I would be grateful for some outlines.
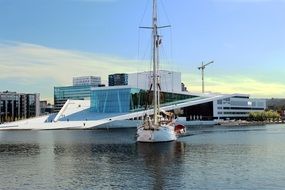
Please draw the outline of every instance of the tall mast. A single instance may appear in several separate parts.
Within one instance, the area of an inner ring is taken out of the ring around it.
[[[154,112],[154,124],[157,125],[158,125],[158,111],[159,113],[158,105],[159,101],[158,82],[158,71],[157,73],[158,67],[158,53],[159,41],[157,21],[157,0],[153,0],[153,11],[152,26],[153,44],[153,53],[152,57],[153,61],[153,94]]]

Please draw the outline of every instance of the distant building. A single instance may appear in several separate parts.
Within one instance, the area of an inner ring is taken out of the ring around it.
[[[283,98],[273,98],[269,99],[266,99],[266,103],[267,107],[268,110],[272,110],[276,111],[280,114],[282,119],[285,120],[285,99]]]
[[[108,76],[108,85],[111,86],[115,86],[128,85],[128,74],[124,73],[115,73],[117,74],[112,74]]]
[[[266,99],[267,109],[275,110],[276,111],[281,110],[285,110],[285,99],[279,98],[272,98],[270,99]]]
[[[40,102],[40,109],[41,115],[46,115],[54,112],[54,109],[53,105],[52,105],[45,100],[41,101]]]
[[[223,98],[206,103],[196,105],[186,108],[185,107],[183,111],[185,115],[187,120],[196,120],[200,119],[202,120],[225,119],[247,119],[249,115],[250,112],[257,112],[264,111],[266,108],[266,101],[263,99],[253,99],[249,98],[249,95],[241,94],[235,94],[231,96],[226,98]]]
[[[23,96],[27,97],[26,98],[26,104],[27,108],[26,112],[27,114],[27,118],[35,117],[40,115],[40,98],[39,94],[24,94]]]
[[[249,98],[249,95],[239,94],[236,95],[228,98],[227,98],[214,101],[213,104],[214,109],[213,110],[213,115],[215,119],[219,119],[238,118],[244,119],[248,118],[250,112],[257,112],[264,111],[266,108],[266,100],[264,99],[253,99]]]
[[[84,76],[82,77],[74,77],[73,80],[73,86],[66,86],[54,87],[54,112],[59,112],[62,107],[68,99],[77,100],[81,100],[90,99],[90,95],[91,87],[96,87],[105,86],[101,84],[101,79],[100,77],[92,76]]]
[[[79,77],[73,77],[73,86],[83,86],[87,85],[92,86],[100,86],[101,84],[101,77],[93,76],[83,76]]]
[[[0,92],[0,123],[4,122],[13,121],[39,116],[40,114],[40,105],[39,96],[41,96],[37,93],[33,94],[28,94],[13,92],[6,91],[4,92]]]

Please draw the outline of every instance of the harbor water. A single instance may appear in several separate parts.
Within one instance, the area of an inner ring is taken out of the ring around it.
[[[189,135],[181,138],[177,142],[148,144],[135,143],[135,129],[89,130],[6,131],[0,131],[0,189],[125,189],[261,189],[285,189],[285,125],[267,125],[266,126],[234,127],[217,126],[213,127],[194,127],[188,128]]]

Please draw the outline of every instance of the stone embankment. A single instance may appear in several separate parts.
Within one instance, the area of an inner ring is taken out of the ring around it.
[[[275,124],[283,124],[285,123],[284,119],[283,121],[254,121],[238,120],[223,120],[225,121],[220,121],[216,124],[218,125],[229,126],[254,126],[258,125]]]

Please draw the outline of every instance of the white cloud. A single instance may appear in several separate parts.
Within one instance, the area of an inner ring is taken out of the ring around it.
[[[60,84],[65,84],[70,82],[73,76],[84,75],[99,75],[106,79],[108,74],[116,72],[136,72],[139,67],[143,67],[135,60],[129,60],[121,58],[109,56],[100,55],[93,53],[66,50],[49,48],[44,46],[24,43],[0,43],[0,78],[13,77],[37,78],[48,77],[55,79]]]
[[[9,90],[5,83],[8,81],[13,81],[22,89],[25,87],[30,88],[26,91],[43,92],[42,96],[52,100],[53,94],[53,86],[67,85],[71,85],[72,77],[77,76],[92,75],[101,76],[103,81],[107,84],[107,78],[108,74],[121,72],[126,73],[142,71],[149,69],[149,62],[141,62],[134,60],[125,59],[113,56],[100,55],[93,53],[58,49],[32,44],[15,42],[3,43],[0,42],[0,86],[1,90]],[[285,93],[285,85],[280,83],[257,80],[252,76],[233,75],[223,74],[222,76],[216,77],[207,76],[205,80],[206,87],[206,91],[229,93],[242,93],[251,94],[255,97],[283,97]],[[183,82],[187,85],[190,91],[201,92],[201,76],[197,74],[182,73]]]
[[[284,97],[285,91],[285,85],[277,82],[273,82],[257,80],[252,76],[250,77],[237,74],[238,75],[229,75],[225,74],[221,76],[215,77],[207,76],[205,80],[205,87],[206,91],[210,92],[233,93],[240,93],[249,94],[253,97],[267,98],[274,97]],[[201,75],[184,75],[184,81],[191,81],[186,83],[190,91],[201,92]]]
[[[0,86],[1,90],[8,90],[11,88],[6,86],[5,81],[11,81],[9,80],[18,81],[17,84],[22,90],[24,84],[28,88],[27,91],[31,91],[38,92],[40,88],[42,90],[44,89],[38,81],[44,82],[47,84],[53,83],[45,88],[51,88],[45,92],[49,91],[49,94],[43,94],[43,97],[46,97],[51,100],[53,96],[52,91],[52,85],[56,86],[65,85],[71,85],[72,81],[72,77],[76,76],[93,75],[102,77],[103,82],[107,83],[107,78],[108,74],[122,72],[135,72],[149,69],[148,68],[148,63],[143,64],[138,61],[125,59],[113,56],[100,55],[93,53],[84,52],[67,50],[51,48],[39,45],[16,42],[0,43]]]

